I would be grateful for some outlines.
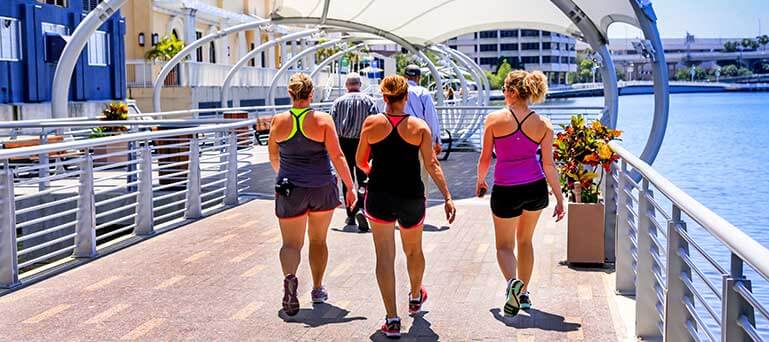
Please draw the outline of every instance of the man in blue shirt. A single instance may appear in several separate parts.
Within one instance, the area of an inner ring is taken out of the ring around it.
[[[433,102],[432,94],[425,88],[418,85],[421,77],[421,71],[418,65],[411,64],[407,66],[404,72],[404,76],[407,80],[409,87],[407,104],[404,110],[407,114],[413,115],[424,120],[427,124],[431,131],[435,153],[439,154],[441,150],[441,138],[440,123],[437,111]],[[429,181],[429,176],[423,166],[422,171],[422,179],[425,189],[425,198],[427,198]]]

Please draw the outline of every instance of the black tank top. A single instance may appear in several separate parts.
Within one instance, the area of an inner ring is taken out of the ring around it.
[[[424,185],[421,180],[421,170],[419,156],[419,146],[410,144],[403,139],[398,132],[398,126],[408,119],[408,115],[398,116],[385,115],[392,127],[392,131],[386,138],[379,142],[371,144],[371,151],[372,167],[369,177],[368,190],[378,192],[384,192],[408,198],[424,198]]]

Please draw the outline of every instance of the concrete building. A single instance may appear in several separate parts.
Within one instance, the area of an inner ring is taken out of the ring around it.
[[[145,60],[145,54],[162,38],[173,35],[187,44],[201,37],[228,27],[267,17],[271,10],[272,1],[262,0],[131,0],[122,8],[126,19],[126,50],[129,97],[136,100],[139,107],[145,112],[151,109],[152,83],[162,67],[162,63]],[[288,32],[287,28],[279,26],[270,26],[270,31],[257,29],[241,32],[212,42],[198,49],[191,60],[185,61],[166,79],[162,97],[164,110],[220,107],[220,87],[229,69],[243,56],[254,47]],[[236,106],[248,106],[263,105],[266,94],[265,84],[269,84],[276,69],[303,45],[311,44],[307,39],[295,42],[288,42],[266,50],[240,71],[233,83],[231,103]],[[284,104],[287,100],[282,92],[277,102]]]
[[[737,51],[726,51],[724,45],[728,42],[741,42],[743,38],[698,38],[692,35],[682,38],[663,38],[662,43],[664,47],[666,60],[671,76],[680,68],[696,65],[707,69],[725,65],[732,64],[748,68],[758,72],[761,63],[769,63],[769,49],[762,47],[755,49],[738,46]],[[620,39],[616,38],[610,40],[609,46],[614,61],[618,68],[624,71],[627,80],[651,80],[651,66],[648,60],[644,55],[641,40],[637,38],[633,39]],[[578,44],[577,49],[585,52],[589,47],[585,44]]]
[[[450,39],[446,42],[448,46],[464,53],[472,58],[483,68],[490,71],[494,71],[503,58],[515,68],[522,68],[528,70],[541,70],[548,76],[551,84],[565,84],[567,79],[567,73],[576,71],[576,53],[575,48],[576,40],[571,37],[547,31],[524,29],[498,30],[482,31],[463,35]]]
[[[81,21],[99,2],[94,0],[1,0],[0,5],[0,120],[6,121],[15,120],[46,119],[51,118],[50,102],[52,81],[57,63],[65,44],[63,37],[70,35]],[[69,99],[71,116],[93,116],[100,113],[105,103],[126,97],[124,46],[125,23],[119,11],[98,29],[86,46],[75,67]]]

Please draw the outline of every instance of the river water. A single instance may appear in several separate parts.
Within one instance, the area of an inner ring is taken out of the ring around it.
[[[769,247],[769,136],[769,93],[711,93],[707,94],[671,94],[670,113],[665,139],[659,154],[653,165],[655,169],[701,203],[739,228],[765,246]],[[620,96],[618,128],[624,131],[623,145],[639,156],[646,142],[652,122],[654,100],[652,95]],[[729,252],[700,227],[690,223],[689,230],[695,238],[725,269],[729,270]],[[753,281],[754,290],[762,303],[769,306],[769,285],[748,268],[747,273]],[[603,104],[603,97],[552,100],[548,104],[591,106]],[[696,257],[695,261],[719,289],[721,285],[720,277],[714,268],[708,267],[704,258]],[[721,306],[712,295],[705,296],[718,314]],[[761,333],[766,337],[769,333],[765,320],[759,319]],[[707,292],[702,281],[694,279],[698,288]],[[713,321],[707,320],[711,329],[718,330]],[[707,314],[697,302],[702,316]]]

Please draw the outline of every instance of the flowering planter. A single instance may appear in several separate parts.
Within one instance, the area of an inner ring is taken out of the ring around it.
[[[601,203],[569,203],[567,215],[568,236],[567,243],[567,262],[570,264],[602,264],[605,262],[604,245],[604,205]]]

